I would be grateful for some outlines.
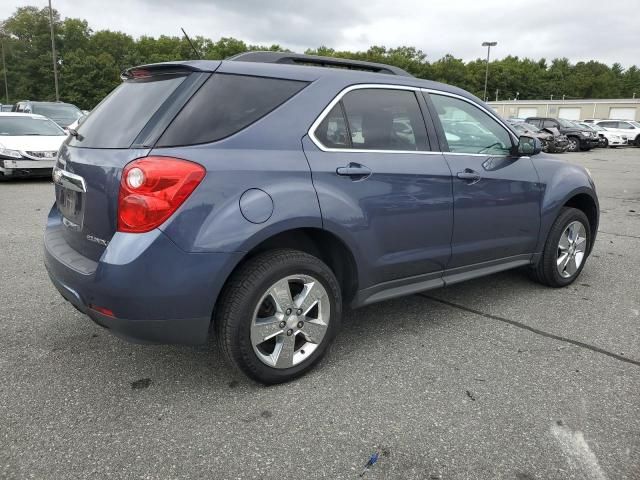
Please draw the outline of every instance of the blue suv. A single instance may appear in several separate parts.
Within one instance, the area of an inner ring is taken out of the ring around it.
[[[133,342],[202,344],[212,332],[229,361],[253,379],[268,384],[287,381],[307,371],[323,356],[339,329],[342,310],[444,286],[515,267],[528,267],[535,279],[552,287],[565,287],[578,277],[594,244],[600,211],[593,181],[587,169],[541,153],[539,141],[517,134],[482,101],[456,87],[415,78],[402,70],[387,65],[284,53],[252,52],[224,61],[190,61],[139,66],[125,71],[122,84],[106,97],[62,146],[54,173],[56,201],[50,212],[44,238],[46,269],[61,295],[98,324]]]

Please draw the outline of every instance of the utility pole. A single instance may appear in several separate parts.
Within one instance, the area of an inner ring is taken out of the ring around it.
[[[489,69],[490,53],[490,48],[497,45],[497,42],[486,42],[486,41],[482,43],[482,46],[486,46],[488,48],[487,53],[486,69],[485,78],[484,93],[483,100],[486,102],[488,99],[487,95],[488,73]]]
[[[498,99],[499,89],[496,89],[496,102],[498,102]]]
[[[59,101],[59,89],[58,85],[57,62],[57,58],[55,45],[54,32],[53,18],[52,11],[51,0],[49,0],[49,9],[50,29],[51,37],[52,53],[53,69],[54,73],[55,95],[56,101]]]
[[[5,95],[5,100],[8,105],[9,103],[8,88],[7,73],[5,57],[4,42],[4,32],[0,38],[0,41],[2,57],[2,65],[4,77]]]

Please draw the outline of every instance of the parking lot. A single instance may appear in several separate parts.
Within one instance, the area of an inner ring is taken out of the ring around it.
[[[108,333],[74,310],[53,288],[42,265],[41,238],[46,216],[54,198],[49,180],[0,182],[0,479],[132,478],[275,479],[358,478],[371,454],[379,450],[380,458],[364,478],[435,479],[640,479],[640,147],[561,155],[566,160],[588,166],[596,180],[602,211],[596,247],[577,283],[556,291],[531,282],[522,270],[503,273],[447,288],[347,312],[336,343],[319,367],[298,381],[274,387],[258,386],[224,365],[213,343],[199,347],[129,345]]]

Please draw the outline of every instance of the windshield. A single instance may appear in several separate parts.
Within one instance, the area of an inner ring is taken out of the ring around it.
[[[578,127],[576,124],[568,120],[562,119],[558,119],[558,121],[562,127],[567,128],[574,128]]]
[[[49,119],[45,118],[35,118],[27,116],[8,116],[4,117],[0,116],[0,136],[63,136],[67,134],[55,123]]]
[[[533,125],[527,123],[523,123],[522,126],[524,128],[527,130],[534,132],[539,132],[540,130],[539,128]]]
[[[77,120],[82,114],[81,110],[72,105],[64,104],[37,104],[37,103],[32,106],[33,113],[42,115],[52,119],[62,126],[65,127]]]
[[[635,127],[640,128],[640,123],[635,121],[631,121],[628,123],[630,123],[635,126]]]

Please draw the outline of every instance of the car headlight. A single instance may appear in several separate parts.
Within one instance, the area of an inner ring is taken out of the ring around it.
[[[23,158],[23,157],[20,151],[2,148],[0,148],[0,157],[3,158],[10,158],[19,159]]]
[[[589,134],[591,133],[584,131],[580,133],[582,134],[582,135],[587,137],[591,135]]]

